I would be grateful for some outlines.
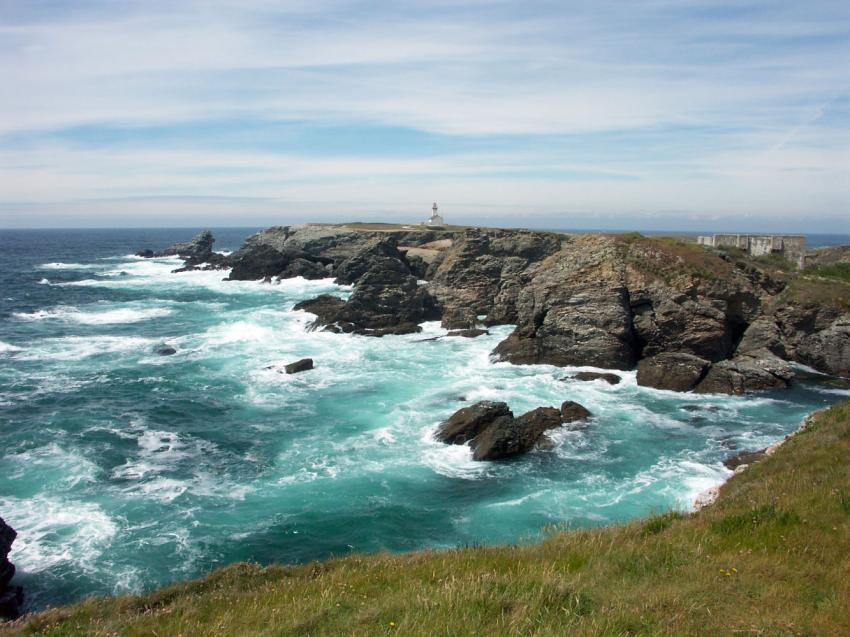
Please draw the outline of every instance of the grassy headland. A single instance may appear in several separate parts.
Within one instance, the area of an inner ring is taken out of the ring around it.
[[[28,617],[0,631],[9,635],[403,635],[407,636],[468,635],[569,635],[573,636],[700,635],[850,635],[850,402],[814,416],[811,426],[791,439],[772,456],[728,480],[715,504],[695,514],[670,513],[624,525],[557,533],[537,545],[349,557],[295,567],[240,564],[216,571],[202,580],[174,585],[146,595],[95,599]]]

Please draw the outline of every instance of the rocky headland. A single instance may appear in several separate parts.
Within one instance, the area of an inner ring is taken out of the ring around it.
[[[179,255],[189,268],[229,268],[229,280],[278,280],[291,277],[330,278],[354,288],[347,301],[327,294],[295,307],[316,315],[312,329],[377,336],[417,332],[422,321],[438,320],[455,334],[473,336],[490,325],[511,324],[517,328],[493,350],[493,358],[517,364],[544,364],[638,371],[638,384],[666,390],[737,394],[791,385],[800,363],[828,376],[850,377],[850,287],[846,282],[801,272],[770,259],[757,259],[668,238],[648,238],[635,233],[574,235],[523,230],[479,229],[447,230],[390,226],[384,231],[345,225],[274,226],[249,238],[239,250],[227,256],[212,252],[213,237],[208,231],[161,252],[144,251],[143,256]],[[806,263],[843,263],[849,250],[839,247],[809,253]]]

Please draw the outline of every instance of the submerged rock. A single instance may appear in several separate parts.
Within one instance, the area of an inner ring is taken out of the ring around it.
[[[489,331],[485,329],[477,328],[470,328],[472,329],[454,330],[448,332],[447,336],[452,337],[457,337],[474,338],[483,335],[489,335]]]
[[[637,385],[682,392],[692,390],[701,380],[711,365],[708,360],[689,354],[678,352],[666,352],[644,359],[639,362],[637,370]]]
[[[155,353],[162,356],[168,356],[176,354],[177,350],[173,347],[169,346],[160,346],[155,349]]]
[[[293,374],[313,369],[314,365],[312,358],[305,358],[286,365],[284,368],[286,374]]]
[[[587,419],[592,416],[591,412],[582,405],[576,402],[567,400],[563,402],[560,408],[561,421],[564,423],[570,423]]]
[[[561,380],[570,380],[572,379],[580,381],[588,381],[601,380],[606,382],[611,385],[615,385],[621,383],[621,378],[618,374],[603,372],[598,372],[582,371]]]

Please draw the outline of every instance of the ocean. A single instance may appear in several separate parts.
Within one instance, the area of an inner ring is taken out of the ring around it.
[[[555,528],[598,526],[672,509],[688,510],[697,494],[730,476],[721,461],[739,450],[761,448],[794,430],[807,413],[848,397],[850,392],[814,386],[744,397],[682,395],[637,387],[634,372],[621,372],[621,384],[562,380],[574,369],[492,363],[488,354],[512,327],[495,327],[487,337],[424,340],[445,333],[437,322],[424,324],[422,334],[376,338],[306,331],[311,315],[291,309],[297,302],[324,293],[348,296],[351,288],[324,281],[286,280],[279,285],[223,281],[223,271],[172,274],[178,259],[145,260],[131,255],[141,247],[159,248],[190,238],[194,230],[0,230],[0,514],[20,533],[11,555],[30,610],[70,602],[87,596],[138,591],[203,574],[216,567],[243,560],[295,563],[358,552],[394,551],[536,541]],[[437,424],[461,407],[483,399],[507,401],[515,413],[575,399],[595,414],[586,426],[557,430],[553,448],[501,463],[474,463],[466,447],[441,445],[431,438]],[[234,250],[254,229],[214,229],[217,250]],[[291,376],[277,371],[285,363],[310,356],[316,369]],[[178,350],[172,357],[154,353],[163,344]]]

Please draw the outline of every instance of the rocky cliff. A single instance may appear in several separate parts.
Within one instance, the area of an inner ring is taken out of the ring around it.
[[[492,352],[496,358],[518,364],[586,365],[626,370],[638,367],[639,384],[680,391],[739,393],[791,384],[795,373],[788,361],[802,363],[828,374],[850,376],[850,284],[778,269],[776,265],[671,239],[653,239],[637,235],[572,235],[522,230],[470,229],[463,231],[405,229],[370,231],[343,226],[306,225],[269,228],[248,239],[240,250],[225,259],[232,279],[316,278],[331,277],[355,288],[348,301],[325,296],[298,306],[317,315],[313,328],[378,336],[417,331],[419,322],[440,319],[445,328],[467,330],[495,324],[514,324],[517,329]]]

